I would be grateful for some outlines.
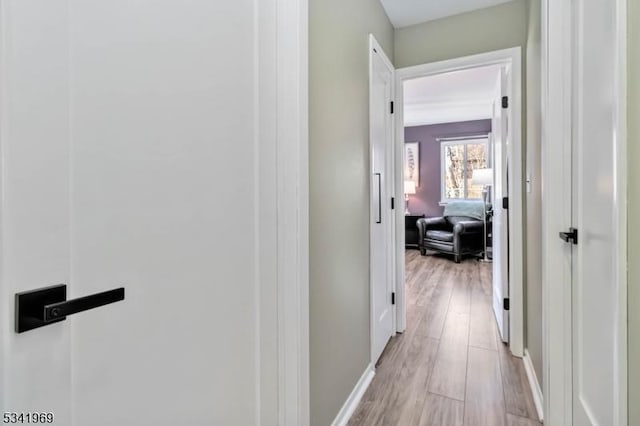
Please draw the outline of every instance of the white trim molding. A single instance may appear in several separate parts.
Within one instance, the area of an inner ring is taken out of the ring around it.
[[[565,284],[571,282],[571,248],[559,243],[558,232],[571,226],[571,169],[564,166],[572,162],[571,145],[563,142],[572,140],[572,63],[571,46],[573,22],[571,2],[559,2],[552,0],[543,0],[542,5],[541,59],[542,64],[542,230],[543,354],[543,376],[544,414],[548,425],[572,425],[572,357],[570,343],[572,339],[571,324],[571,286]]]
[[[616,327],[617,333],[615,337],[617,356],[617,375],[615,379],[616,389],[614,399],[617,403],[615,414],[617,423],[622,426],[628,425],[629,418],[628,405],[628,312],[628,216],[628,126],[628,102],[627,98],[628,88],[628,0],[616,0],[616,85],[618,95],[615,111],[616,138],[615,147],[616,175],[615,175],[617,227],[615,236],[618,243],[616,255],[617,308]]]
[[[532,362],[530,355],[526,348],[524,352],[523,362],[525,370],[532,394],[538,417],[541,423],[544,419],[543,396],[542,391],[534,368]]]
[[[331,425],[334,426],[346,426],[351,417],[355,411],[363,396],[375,376],[375,369],[373,364],[369,364],[358,381],[334,420]]]
[[[573,423],[572,294],[571,248],[559,242],[557,232],[572,225],[572,182],[571,167],[565,166],[572,163],[572,142],[574,138],[574,101],[575,79],[580,72],[575,63],[576,35],[580,17],[574,2],[558,2],[551,0],[542,0],[542,101],[543,249],[543,358],[544,411],[547,425],[569,425]],[[614,209],[616,218],[614,266],[616,273],[614,288],[616,295],[615,317],[614,414],[613,425],[624,426],[628,424],[627,326],[627,143],[627,0],[613,0],[616,19],[614,31],[616,35],[615,58],[611,66],[615,68],[615,144]]]
[[[490,119],[492,118],[492,101],[485,101],[477,100],[466,102],[458,101],[452,102],[404,104],[404,123],[405,127],[412,127],[437,124]]]
[[[403,183],[404,115],[403,82],[407,80],[450,72],[493,65],[510,66],[512,75],[510,87],[510,116],[512,143],[509,161],[514,182],[509,187],[509,228],[510,266],[509,270],[510,326],[510,349],[515,356],[522,357],[524,352],[524,202],[525,187],[523,152],[522,113],[522,54],[520,46],[506,49],[404,68],[396,70],[396,112],[395,193],[396,199],[404,199]],[[403,209],[396,209],[396,281],[399,285],[396,290],[397,320],[397,331],[402,332],[406,327],[406,305],[404,288],[405,274],[404,267],[399,267],[405,264],[404,245],[404,233],[405,219]]]
[[[273,77],[262,87],[259,114],[271,119],[261,120],[261,138],[268,134],[275,142],[275,152],[267,146],[260,146],[258,150],[266,165],[260,175],[266,174],[267,189],[276,184],[275,193],[262,194],[264,203],[269,196],[275,196],[275,212],[268,218],[275,221],[274,229],[264,231],[275,243],[276,268],[265,271],[275,276],[274,289],[262,288],[261,305],[271,309],[275,306],[276,317],[269,318],[276,329],[277,342],[270,341],[264,336],[260,346],[261,350],[276,351],[277,363],[272,371],[263,370],[273,364],[273,359],[264,354],[262,358],[268,361],[262,366],[261,380],[273,380],[272,376],[277,376],[277,391],[276,395],[266,393],[266,384],[261,382],[261,409],[269,408],[277,397],[277,419],[273,420],[269,413],[261,413],[262,423],[289,426],[308,426],[310,422],[309,323],[309,246],[308,93],[308,0],[253,0],[266,9],[263,16],[258,16],[259,43],[272,43],[269,49],[259,49],[258,81],[266,75]],[[265,218],[261,218],[261,229],[266,228]],[[274,256],[263,251],[264,256]]]

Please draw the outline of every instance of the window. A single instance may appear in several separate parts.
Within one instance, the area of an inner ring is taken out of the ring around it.
[[[472,185],[472,180],[473,170],[480,169],[488,167],[489,149],[488,136],[483,137],[459,139],[453,139],[441,140],[441,200],[445,203],[452,200],[469,199],[482,199],[482,185]]]

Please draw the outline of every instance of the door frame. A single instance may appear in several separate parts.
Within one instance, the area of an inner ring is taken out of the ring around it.
[[[276,209],[268,212],[270,224],[258,211],[260,237],[264,236],[266,243],[258,248],[259,264],[256,281],[262,287],[257,289],[261,314],[257,323],[258,334],[257,361],[260,375],[260,388],[257,395],[259,412],[256,424],[276,424],[288,426],[306,426],[310,425],[309,268],[309,79],[308,56],[309,0],[263,0],[255,2],[257,8],[254,55],[257,63],[254,80],[259,87],[260,99],[255,107],[258,124],[256,138],[259,155],[256,166],[262,172],[256,175],[260,190],[257,205],[270,204],[269,198],[275,196]],[[269,274],[268,287],[261,283],[265,272]],[[266,323],[260,321],[265,315],[272,321]],[[274,414],[273,403],[278,405]]]
[[[369,117],[371,117],[371,112],[374,107],[371,94],[373,77],[373,62],[374,54],[378,54],[387,67],[392,71],[391,86],[391,100],[394,101],[395,97],[395,68],[386,54],[386,53],[373,34],[369,34],[369,88],[370,94],[369,99]],[[376,321],[374,308],[373,267],[373,244],[370,244],[369,251],[369,264],[370,277],[369,281],[370,329],[370,357],[371,365],[375,365],[377,361],[374,352],[374,339],[377,321]],[[392,278],[391,289],[397,293],[397,284],[394,279],[396,265],[392,256],[388,261],[388,269]],[[391,304],[392,330],[397,330],[397,304]],[[395,254],[396,229],[392,224],[389,244],[393,245],[390,252]],[[395,114],[391,114],[391,144],[395,144]],[[387,177],[392,184],[387,187],[395,188],[394,178],[395,178],[394,168],[392,166]],[[373,167],[373,149],[370,138],[368,147],[369,149],[369,167]],[[373,241],[374,226],[372,217],[370,218],[369,233],[370,241]],[[373,193],[373,181],[370,177],[369,182],[369,194]],[[393,151],[391,149],[392,157],[390,163],[394,164]],[[391,221],[394,218],[393,211],[390,215]],[[390,196],[394,196],[393,191],[390,191]]]
[[[572,424],[573,398],[572,369],[572,304],[570,247],[559,240],[558,233],[571,225],[572,180],[571,169],[564,166],[572,162],[573,109],[574,33],[576,15],[572,3],[543,0],[542,5],[542,173],[542,199],[543,343],[544,411],[546,424]],[[617,373],[614,377],[617,425],[626,426],[628,421],[627,356],[627,126],[627,0],[615,0],[616,14],[616,59],[614,64],[617,83],[615,160],[616,166],[614,190],[617,203],[611,207],[618,219],[614,237],[616,241],[615,259],[617,304],[616,309],[616,331]]]
[[[403,68],[396,70],[396,115],[395,172],[395,198],[401,201],[404,197],[402,184],[404,141],[403,81],[407,80],[454,71],[469,69],[492,65],[510,65],[512,74],[509,90],[510,104],[509,112],[512,141],[508,155],[510,159],[520,159],[511,163],[511,174],[514,181],[509,183],[509,253],[511,264],[509,273],[510,325],[510,347],[513,354],[519,357],[524,355],[524,225],[523,221],[525,188],[524,180],[522,109],[522,57],[521,46]],[[404,285],[397,285],[405,282],[404,213],[403,209],[396,209],[396,253],[395,258],[396,274],[397,332],[403,332],[406,328],[406,298]],[[516,192],[514,188],[522,188]]]

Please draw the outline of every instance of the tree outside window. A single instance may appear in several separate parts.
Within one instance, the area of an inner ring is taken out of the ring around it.
[[[466,199],[473,200],[482,198],[482,185],[472,185],[473,170],[480,169],[488,167],[488,138],[479,138],[463,140],[447,141],[441,143],[442,166],[442,201]]]

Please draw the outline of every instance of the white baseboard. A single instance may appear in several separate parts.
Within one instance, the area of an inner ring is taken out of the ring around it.
[[[525,348],[524,353],[523,361],[526,373],[534,401],[539,419],[542,423],[543,419],[543,397],[540,385],[536,375],[535,370],[532,363],[530,355],[527,349]]]
[[[369,386],[375,374],[375,369],[373,364],[369,364],[362,375],[344,404],[336,417],[332,423],[332,426],[346,426],[351,417],[355,411],[365,392]]]

